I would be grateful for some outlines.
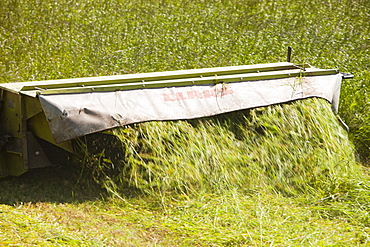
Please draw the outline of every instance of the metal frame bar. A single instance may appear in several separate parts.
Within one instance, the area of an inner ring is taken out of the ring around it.
[[[141,82],[124,83],[109,85],[102,85],[77,87],[53,89],[36,90],[36,93],[41,95],[52,94],[84,93],[99,92],[116,91],[149,88],[153,88],[177,86],[182,86],[203,85],[208,84],[229,83],[241,81],[252,81],[274,79],[296,77],[317,76],[322,75],[337,74],[338,70],[322,70],[316,69],[303,71],[299,69],[287,70],[270,72],[252,73],[247,74],[225,75],[222,76],[216,75],[205,77],[191,78],[179,79],[156,81],[146,81],[142,80]]]

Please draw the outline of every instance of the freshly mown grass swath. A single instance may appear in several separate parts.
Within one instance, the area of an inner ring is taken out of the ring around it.
[[[346,131],[341,127],[328,102],[322,99],[313,98],[290,103],[230,113],[208,118],[183,121],[149,122],[132,125],[117,129],[110,135],[89,136],[77,143],[81,152],[79,157],[98,183],[117,199],[119,205],[131,205],[133,195],[144,198],[142,204],[161,215],[161,226],[175,234],[174,238],[185,245],[208,244],[216,246],[235,245],[292,245],[367,244],[369,240],[367,234],[370,220],[367,212],[370,198],[368,177],[364,176],[362,167],[355,163],[354,149],[348,140]]]
[[[126,126],[113,131],[113,136],[103,138],[91,136],[87,138],[87,142],[79,141],[80,160],[92,170],[98,182],[108,189],[119,194],[128,188],[134,188],[142,192],[155,195],[178,194],[219,193],[234,189],[249,193],[279,193],[289,196],[304,194],[317,197],[342,193],[356,184],[356,178],[361,176],[362,170],[354,161],[354,150],[348,141],[346,132],[339,124],[328,103],[321,99],[312,98],[291,103],[235,112],[207,118],[183,121],[148,122]]]

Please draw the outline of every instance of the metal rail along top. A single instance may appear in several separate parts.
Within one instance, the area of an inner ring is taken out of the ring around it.
[[[17,176],[32,168],[50,166],[49,153],[55,154],[59,152],[49,150],[65,150],[73,153],[72,140],[91,133],[103,131],[119,126],[148,121],[174,120],[200,118],[245,109],[287,102],[312,97],[324,98],[332,104],[333,110],[337,112],[341,81],[345,76],[335,69],[318,69],[308,65],[295,65],[289,62],[210,68],[135,74],[68,79],[0,84],[0,177],[11,175]]]

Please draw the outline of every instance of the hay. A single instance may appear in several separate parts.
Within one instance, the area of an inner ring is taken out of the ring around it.
[[[339,125],[329,103],[321,99],[312,98],[291,103],[235,112],[207,118],[182,121],[148,122],[123,127],[114,130],[112,135],[91,135],[78,141],[78,158],[92,173],[97,182],[110,191],[119,194],[125,193],[127,187],[141,193],[159,195],[176,194],[221,193],[226,190],[236,189],[245,193],[280,193],[289,197],[301,194],[324,195],[342,192],[354,185],[355,178],[361,174],[361,168],[355,163],[354,150],[347,138],[347,134]]]

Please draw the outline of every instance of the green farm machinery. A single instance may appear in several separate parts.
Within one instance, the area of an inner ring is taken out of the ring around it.
[[[0,177],[11,176],[18,176],[30,169],[52,165],[51,156],[58,157],[59,151],[73,153],[73,140],[82,136],[111,129],[120,126],[142,122],[200,118],[245,109],[282,103],[312,97],[324,98],[332,104],[333,110],[337,111],[341,82],[345,75],[334,69],[318,69],[308,65],[298,65],[288,62],[185,70],[96,77],[0,84]]]

